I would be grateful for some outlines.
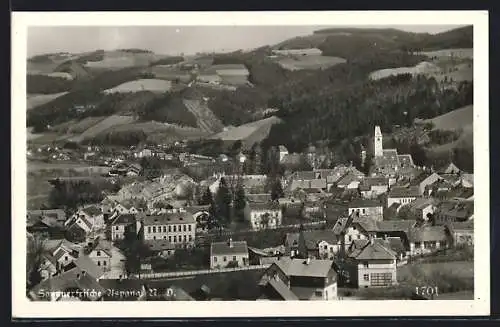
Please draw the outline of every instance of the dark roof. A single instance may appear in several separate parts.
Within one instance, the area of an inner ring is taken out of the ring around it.
[[[315,179],[315,172],[313,171],[297,171],[294,175],[293,179],[296,180],[311,180]]]
[[[408,204],[409,209],[414,209],[421,210],[429,206],[434,204],[434,199],[430,198],[419,198],[413,201]]]
[[[158,225],[179,224],[194,223],[196,222],[192,214],[187,212],[172,212],[159,215],[149,215],[144,218],[144,225]]]
[[[410,241],[413,242],[436,241],[443,241],[448,239],[446,235],[444,226],[424,226],[426,227],[414,228],[410,229],[408,236]]]
[[[249,202],[248,205],[251,210],[280,210],[280,206],[279,203],[273,202],[260,203],[254,202]]]
[[[395,198],[400,197],[420,197],[420,191],[418,187],[416,186],[410,186],[408,187],[394,187],[390,189],[388,196],[391,197]]]
[[[377,224],[377,231],[382,232],[394,232],[399,231],[406,232],[416,224],[416,220],[390,220],[386,221],[378,221]]]
[[[458,222],[451,222],[447,224],[448,228],[452,231],[461,230],[466,230],[473,231],[474,229],[474,221],[472,220],[468,221]]]
[[[282,281],[273,278],[269,279],[268,284],[269,285],[278,293],[283,300],[299,300],[299,299]]]
[[[45,216],[55,218],[59,221],[65,221],[66,219],[66,214],[64,210],[62,209],[47,209],[45,210],[31,210],[27,212],[28,217],[40,217]]]
[[[100,209],[95,206],[88,206],[90,207],[83,208],[82,211],[83,211],[90,216],[96,216],[102,214],[101,209]]]
[[[114,225],[127,225],[134,224],[136,221],[136,215],[132,214],[121,214],[115,218],[111,224]]]
[[[397,237],[387,237],[385,240],[383,239],[378,238],[373,241],[375,241],[389,249],[390,249],[396,253],[405,253],[406,249],[403,242],[401,238]]]
[[[330,260],[308,259],[310,260],[300,259],[294,259],[287,257],[282,257],[278,260],[276,260],[274,264],[278,266],[287,276],[296,276],[319,277],[327,277],[331,270],[333,270],[332,265],[332,261]]]
[[[372,186],[388,186],[389,183],[387,178],[383,177],[366,177],[368,178],[364,178],[360,185],[360,189],[369,190],[370,190]]]
[[[325,241],[331,244],[336,244],[338,241],[338,236],[333,231],[329,230],[311,230],[309,231],[304,231],[302,232],[305,243],[307,249],[317,249],[318,245],[321,241]]]
[[[74,262],[73,260],[74,265],[81,271],[84,271],[89,275],[95,278],[98,278],[102,276],[104,272],[103,272],[101,268],[94,263],[88,256],[79,256]]]
[[[375,240],[372,242],[374,243],[368,242],[360,249],[355,248],[349,255],[349,257],[354,258],[358,260],[396,260],[396,253],[385,245],[380,242],[375,242]]]
[[[248,254],[248,249],[246,241],[229,241],[225,242],[215,242],[211,243],[211,247],[210,252],[212,256],[215,255],[223,255],[244,254]],[[230,243],[232,243],[231,247]]]
[[[358,208],[377,207],[382,207],[383,205],[378,201],[374,200],[357,198],[358,199],[355,199],[349,203],[349,208]]]
[[[474,201],[447,201],[441,203],[438,207],[439,214],[463,220],[470,218],[474,213]]]
[[[104,294],[105,289],[98,283],[94,277],[88,274],[82,274],[81,270],[77,268],[74,268],[56,276],[47,279],[43,281],[34,287],[31,292],[33,294],[37,297],[42,293],[64,291],[70,289],[76,288],[82,290],[92,290],[99,291]]]
[[[263,203],[269,202],[272,200],[271,196],[272,195],[268,193],[264,193],[262,194],[247,194],[246,196],[248,201],[251,202],[258,203],[256,202]]]

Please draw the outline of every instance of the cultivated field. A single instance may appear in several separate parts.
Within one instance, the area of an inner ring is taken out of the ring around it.
[[[52,101],[55,99],[68,93],[69,92],[60,92],[62,93],[46,94],[28,94],[27,97],[27,110],[29,110],[47,103]]]
[[[473,120],[473,107],[474,106],[470,105],[465,107],[457,109],[442,115],[436,117],[431,119],[426,120],[423,122],[432,122],[434,126],[434,129],[453,131],[460,130],[468,130],[468,129],[472,130]]]
[[[325,69],[344,62],[345,64],[346,60],[342,58],[336,57],[317,55],[304,55],[306,56],[301,56],[287,57],[278,59],[278,63],[285,69],[290,70],[315,69]]]
[[[369,74],[369,79],[376,80],[392,76],[404,74],[421,75],[435,75],[441,73],[441,69],[436,65],[432,63],[424,61],[420,63],[413,67],[402,67],[378,70]]]
[[[132,81],[121,84],[113,88],[103,91],[108,94],[113,93],[124,93],[135,92],[148,91],[156,93],[163,93],[168,91],[172,88],[172,84],[170,81],[158,79],[141,79]]]
[[[251,146],[256,142],[260,142],[268,136],[272,125],[282,122],[280,118],[273,116],[268,118],[235,127],[222,132],[216,134],[211,137],[213,139],[220,139],[224,141],[234,141],[241,140],[244,147]]]
[[[418,263],[414,265],[410,264],[398,268],[398,280],[402,282],[407,281],[412,278],[414,269],[417,268],[422,271],[425,275],[429,275],[435,273],[441,273],[451,275],[460,278],[474,278],[474,265],[473,261],[449,261],[451,262],[427,263]]]
[[[76,142],[80,142],[88,138],[92,138],[101,133],[114,126],[128,124],[133,122],[134,118],[131,116],[122,116],[112,115],[100,121],[86,130],[81,134],[79,136],[71,137],[70,140]]]
[[[198,100],[192,100],[184,99],[183,102],[187,109],[196,117],[198,125],[202,130],[208,132],[212,132],[210,133],[221,131],[223,128],[223,124],[208,107],[205,103]]]

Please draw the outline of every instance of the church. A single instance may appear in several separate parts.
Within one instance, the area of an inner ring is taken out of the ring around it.
[[[374,143],[374,150],[373,165],[371,173],[372,176],[381,176],[394,180],[409,179],[413,178],[416,172],[416,167],[410,154],[398,154],[397,149],[383,149],[383,137],[380,126],[375,126]]]

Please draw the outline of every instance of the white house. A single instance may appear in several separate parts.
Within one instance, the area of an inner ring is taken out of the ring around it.
[[[279,149],[280,162],[283,162],[284,159],[289,153],[286,147],[282,145],[281,146],[280,144]]]
[[[416,255],[420,255],[429,253],[434,252],[440,249],[449,247],[452,243],[452,242],[445,226],[423,226],[425,227],[411,228],[408,234],[408,238],[410,245],[410,253],[412,256]]]
[[[381,203],[377,201],[373,200],[365,199],[356,199],[349,203],[348,212],[349,215],[354,214],[358,215],[360,217],[370,217],[376,220],[383,220],[383,207]]]
[[[192,214],[183,210],[174,210],[176,211],[169,212],[159,215],[154,215],[146,216],[143,221],[144,233],[144,240],[165,240],[177,247],[190,248],[194,247],[195,241],[196,225],[196,221]]]
[[[110,225],[111,233],[111,240],[114,241],[124,239],[127,231],[131,231],[132,229],[136,231],[137,227],[136,222],[136,216],[132,214],[120,214],[113,219]]]
[[[105,226],[104,218],[104,214],[101,209],[96,206],[91,206],[85,207],[78,210],[72,217],[73,218],[84,218],[92,225],[92,229],[97,229],[104,228]]]
[[[224,268],[230,265],[241,267],[249,265],[249,256],[248,249],[246,241],[233,241],[230,239],[226,242],[215,242],[211,243],[210,254],[210,269]]]
[[[398,210],[403,206],[410,203],[416,199],[421,197],[420,190],[418,186],[401,187],[392,187],[388,194],[387,199],[387,207],[391,207],[394,203],[399,204]]]
[[[119,214],[136,214],[140,211],[132,205],[131,204],[119,203],[114,207],[114,211],[118,213]]]
[[[281,225],[282,221],[282,212],[281,208],[279,204],[275,202],[260,203],[256,203],[250,202],[245,206],[244,212],[245,220],[249,222],[252,228],[255,230],[270,228],[275,228]]]
[[[93,245],[90,252],[88,253],[88,257],[99,267],[105,272],[111,270],[111,260],[112,258],[111,245],[107,244],[103,241],[97,241],[97,244]]]

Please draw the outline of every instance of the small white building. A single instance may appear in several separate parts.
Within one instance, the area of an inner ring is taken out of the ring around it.
[[[210,254],[210,269],[224,268],[228,266],[238,267],[249,266],[249,256],[248,249],[246,241],[233,241],[230,239],[226,242],[215,242],[211,243]]]
[[[280,162],[283,162],[284,159],[289,153],[286,147],[282,145],[281,146],[280,144],[279,149]]]
[[[275,202],[268,202],[266,203],[247,203],[247,204],[244,210],[244,214],[245,220],[249,222],[252,229],[256,230],[270,228],[275,228],[282,224],[282,211],[279,203]]]
[[[127,231],[134,229],[137,233],[137,223],[136,216],[132,214],[120,214],[113,219],[110,225],[111,235],[111,241],[115,241],[124,239]]]
[[[196,221],[192,214],[183,210],[173,210],[173,211],[157,215],[146,216],[143,221],[144,233],[144,240],[166,240],[177,248],[190,248],[194,247],[195,243]]]
[[[397,187],[395,186],[389,191],[387,199],[387,207],[391,207],[394,203],[399,204],[398,211],[403,206],[410,203],[416,199],[421,197],[420,190],[418,186],[403,187]]]

